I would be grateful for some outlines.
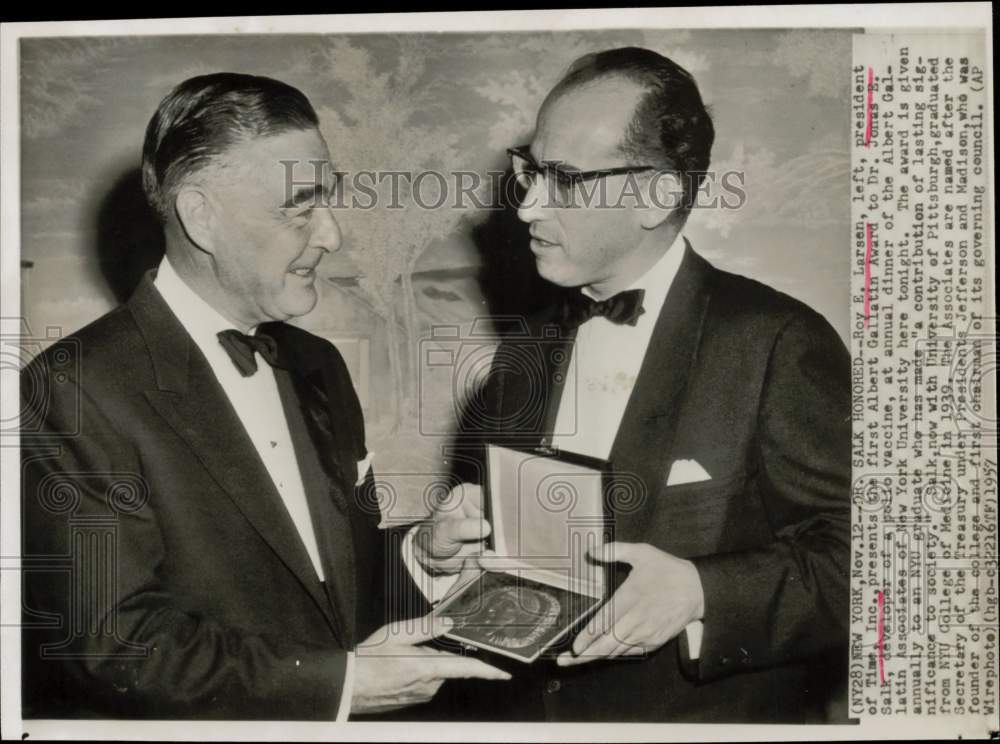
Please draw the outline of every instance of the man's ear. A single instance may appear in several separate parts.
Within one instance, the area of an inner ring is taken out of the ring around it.
[[[640,213],[640,224],[644,229],[653,230],[668,221],[683,201],[683,182],[678,174],[663,172],[658,172],[650,180],[644,196],[646,203]]]
[[[175,196],[174,207],[177,219],[189,240],[202,250],[208,253],[214,253],[217,217],[214,203],[205,191],[197,187],[183,187]]]

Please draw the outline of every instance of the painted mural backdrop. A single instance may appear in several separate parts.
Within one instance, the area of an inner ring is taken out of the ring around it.
[[[177,83],[190,76],[223,70],[269,75],[298,86],[313,100],[337,166],[342,171],[418,171],[485,173],[506,168],[505,148],[529,141],[539,103],[570,62],[581,54],[620,45],[644,45],[670,57],[693,73],[716,122],[712,169],[744,171],[747,202],[740,210],[698,210],[685,231],[695,248],[719,267],[758,278],[807,302],[825,315],[846,340],[848,329],[849,216],[848,91],[840,63],[851,58],[849,31],[679,31],[492,34],[209,36],[25,40],[21,45],[22,117],[22,264],[24,312],[36,338],[71,333],[127,298],[141,272],[158,261],[163,245],[141,194],[138,170],[144,127],[160,99]],[[421,514],[423,492],[441,466],[441,452],[462,396],[471,384],[436,353],[458,346],[475,349],[485,316],[529,311],[551,290],[533,275],[524,230],[507,209],[422,209],[404,183],[393,209],[345,209],[335,213],[344,233],[344,247],[321,263],[320,304],[300,325],[334,340],[347,358],[366,412],[369,444],[400,516]],[[434,202],[435,181],[427,179],[420,204]],[[482,204],[496,204],[494,188],[475,191]],[[388,204],[390,179],[378,186],[380,204]]]

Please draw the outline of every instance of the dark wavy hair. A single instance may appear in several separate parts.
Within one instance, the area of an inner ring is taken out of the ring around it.
[[[302,92],[286,83],[260,76],[224,72],[194,77],[179,84],[162,100],[147,126],[142,157],[142,186],[150,204],[164,222],[173,208],[173,198],[180,183],[187,177],[212,163],[229,148],[254,137],[278,134],[292,130],[318,128],[318,118],[313,106]]]
[[[610,78],[619,78],[634,83],[644,90],[620,145],[622,155],[637,162],[649,163],[665,170],[677,171],[683,176],[684,197],[680,211],[683,215],[689,211],[710,162],[711,149],[714,141],[714,129],[710,115],[703,102],[693,76],[671,60],[653,51],[637,47],[623,47],[585,55],[576,60],[548,96],[548,101],[574,88]]]

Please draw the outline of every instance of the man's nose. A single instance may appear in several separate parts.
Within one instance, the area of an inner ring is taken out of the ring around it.
[[[340,228],[334,216],[332,208],[319,207],[314,211],[313,222],[313,228],[309,245],[329,252],[336,252],[340,248],[342,236]]]
[[[517,210],[517,215],[520,220],[526,223],[530,223],[544,219],[546,218],[545,199],[545,185],[543,179],[537,178],[524,195]]]

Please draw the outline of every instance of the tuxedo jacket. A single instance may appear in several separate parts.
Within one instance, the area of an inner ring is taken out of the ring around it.
[[[38,424],[22,435],[22,493],[24,577],[24,717],[88,717],[335,719],[343,687],[347,652],[398,612],[418,614],[422,608],[404,604],[419,599],[401,570],[394,536],[378,529],[380,517],[370,473],[359,487],[357,465],[366,455],[362,412],[341,354],[327,341],[280,322],[261,326],[276,339],[292,396],[283,396],[326,577],[321,583],[273,481],[203,355],[146,276],[129,302],[43,353],[21,377],[25,411],[37,411]],[[292,426],[291,412],[306,426]]]
[[[605,491],[613,540],[651,545],[696,564],[704,592],[704,634],[697,662],[689,659],[685,633],[646,657],[596,661],[563,670],[544,660],[529,667],[513,664],[516,680],[501,687],[466,683],[448,684],[433,716],[582,721],[789,721],[817,719],[831,678],[846,678],[850,529],[850,358],[840,338],[821,316],[803,304],[754,280],[717,270],[688,247],[663,306],[610,453],[615,482]],[[530,321],[526,333],[507,338],[500,344],[485,390],[472,406],[455,459],[464,478],[482,480],[482,445],[487,442],[529,445],[542,443],[553,430],[573,338],[557,329],[555,309]],[[695,460],[712,477],[707,481],[667,485],[669,469],[679,460]],[[616,563],[617,583],[624,579],[628,567]]]

